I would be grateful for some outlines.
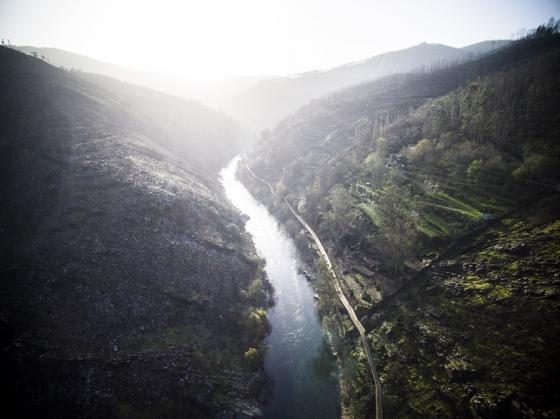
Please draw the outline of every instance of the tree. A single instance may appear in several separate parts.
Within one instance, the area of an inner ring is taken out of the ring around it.
[[[374,222],[388,242],[393,264],[393,270],[394,274],[398,274],[402,266],[404,258],[413,245],[416,232],[416,220],[418,216],[415,207],[414,200],[408,190],[397,186],[393,184],[387,184],[379,191],[379,195],[373,205],[374,212]]]
[[[416,164],[424,164],[430,162],[433,157],[435,150],[434,143],[428,139],[424,138],[417,142],[416,144],[405,149],[403,153],[409,162]]]
[[[386,171],[385,160],[388,155],[388,148],[387,139],[381,137],[376,140],[374,147],[374,151],[372,152],[365,158],[363,166],[372,182],[376,183],[380,182],[383,175]]]
[[[476,183],[480,181],[481,176],[483,167],[483,163],[481,159],[474,159],[469,165],[466,171],[467,179],[470,183]]]
[[[328,199],[330,206],[329,210],[323,214],[322,228],[326,229],[331,237],[336,240],[342,238],[345,234],[351,230],[351,223],[354,218],[352,202],[352,197],[348,191],[341,185],[337,185],[331,189]]]
[[[250,347],[244,354],[244,359],[248,366],[252,368],[257,369],[262,363],[262,357],[263,359],[261,352],[257,350],[258,349],[254,347]]]
[[[305,199],[305,216],[307,220],[311,222],[311,224],[316,224],[319,218],[320,209],[321,209],[320,205],[325,192],[324,181],[320,176],[315,176],[313,183],[306,188]]]

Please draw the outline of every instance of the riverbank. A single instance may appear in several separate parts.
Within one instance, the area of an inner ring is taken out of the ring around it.
[[[506,217],[453,249],[421,276],[378,304],[373,311],[360,310],[360,314],[368,339],[372,342],[385,386],[387,416],[494,417],[511,416],[522,417],[540,414],[554,418],[557,412],[552,383],[558,366],[553,354],[557,350],[556,337],[559,333],[553,319],[559,314],[558,299],[558,210],[560,206],[557,193],[542,199],[537,199],[524,210]],[[288,211],[282,211],[281,200],[271,199],[269,190],[248,174],[242,179],[280,218],[294,239],[311,270],[319,273],[312,282],[320,297],[319,306],[324,322],[341,336],[339,356],[343,372],[341,399],[349,416],[372,411],[373,401],[367,392],[371,388],[365,354],[348,349],[356,345],[358,337],[338,311],[329,309],[332,296],[321,281],[325,267],[314,265],[317,249],[307,241],[301,227],[294,223]]]
[[[236,208],[248,217],[245,230],[251,235],[259,256],[265,259],[265,271],[274,288],[274,305],[268,311],[268,320],[271,326],[271,332],[265,341],[264,368],[274,382],[274,392],[263,408],[263,412],[266,417],[287,417],[300,418],[313,417],[335,418],[339,416],[336,371],[334,362],[327,348],[315,305],[314,292],[303,275],[298,270],[300,259],[294,243],[262,204],[255,200],[246,188],[234,177],[239,159],[235,159],[222,173],[221,178],[228,197]]]

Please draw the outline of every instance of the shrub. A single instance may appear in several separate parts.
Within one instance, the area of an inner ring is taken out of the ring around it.
[[[261,365],[262,361],[262,357],[259,351],[254,347],[250,347],[244,354],[244,359],[247,364],[253,368],[256,368]]]
[[[247,290],[247,298],[257,304],[264,304],[266,298],[266,294],[263,282],[260,276],[257,276],[250,284]]]

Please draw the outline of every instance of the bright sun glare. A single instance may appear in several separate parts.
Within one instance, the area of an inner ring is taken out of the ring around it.
[[[2,36],[10,38],[15,44],[57,47],[136,69],[208,76],[219,75],[282,75],[330,67],[387,51],[409,47],[421,41],[443,43],[457,47],[488,39],[510,38],[515,30],[537,25],[558,11],[557,1],[541,1],[541,8],[528,1],[514,9],[508,1],[404,1],[354,0],[351,7],[343,0],[292,0],[274,1],[252,0],[192,0],[186,1],[162,0],[157,2],[141,0],[61,0],[57,1],[3,0],[0,6],[0,26],[3,30]]]

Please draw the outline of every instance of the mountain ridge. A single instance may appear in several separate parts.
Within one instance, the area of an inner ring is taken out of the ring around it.
[[[345,291],[366,331],[384,387],[385,413],[392,417],[516,417],[558,415],[554,380],[560,365],[551,359],[558,346],[560,331],[553,319],[559,314],[558,289],[560,270],[556,257],[560,241],[558,184],[560,173],[558,162],[560,33],[554,28],[540,28],[532,35],[494,53],[470,61],[429,71],[391,75],[335,92],[307,104],[265,133],[244,162],[275,189],[277,197],[241,169],[242,182],[274,213],[292,235],[308,265],[307,271],[319,296],[319,310],[337,342],[333,344],[342,364],[343,405],[350,416],[365,417],[375,409],[365,354],[361,350],[358,335],[340,315],[340,306],[332,302],[332,285],[307,237],[282,204],[286,199],[313,228],[329,252]]]
[[[266,128],[271,129],[281,119],[310,101],[342,88],[368,81],[381,76],[401,71],[411,71],[428,65],[471,58],[478,54],[484,54],[504,46],[511,41],[485,41],[460,48],[456,48],[441,44],[431,44],[423,43],[404,49],[386,52],[357,62],[344,64],[330,69],[303,73],[297,76],[281,77],[261,80],[233,97],[225,106],[226,111],[241,122],[248,123],[253,129],[260,130]]]
[[[227,98],[250,85],[261,78],[254,76],[228,76],[213,78],[193,77],[189,76],[185,77],[175,74],[161,74],[157,72],[149,72],[129,69],[125,67],[77,53],[57,48],[26,46],[15,46],[14,48],[28,54],[37,53],[39,58],[42,55],[46,57],[52,65],[85,72],[99,74],[130,83],[143,86],[169,94],[182,97],[186,99],[199,101],[215,109],[219,109]]]

